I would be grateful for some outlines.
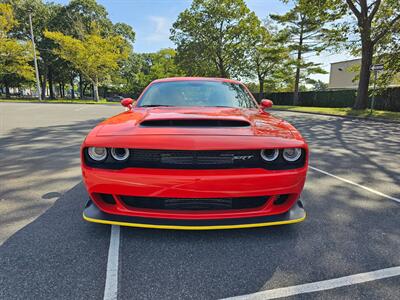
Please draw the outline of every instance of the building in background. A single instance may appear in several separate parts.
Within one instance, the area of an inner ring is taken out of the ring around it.
[[[330,74],[329,80],[328,89],[333,90],[356,89],[358,88],[358,81],[357,76],[358,78],[361,62],[361,58],[343,61],[331,63]],[[389,87],[400,87],[400,74],[396,75]],[[371,71],[371,75],[373,74]],[[372,84],[372,80],[370,83]]]
[[[349,60],[336,62],[331,64],[329,82],[328,88],[332,90],[355,89],[357,89],[358,85],[358,80],[355,79],[359,73],[359,67],[361,63],[361,59],[360,58],[356,59]]]

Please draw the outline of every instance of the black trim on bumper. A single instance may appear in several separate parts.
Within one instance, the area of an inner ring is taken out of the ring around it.
[[[301,222],[306,218],[306,213],[300,200],[286,213],[278,215],[267,216],[246,218],[210,219],[204,220],[192,219],[188,220],[174,219],[146,218],[109,214],[102,211],[90,200],[89,200],[83,213],[84,219],[91,222],[116,225],[138,227],[169,229],[197,230],[218,229],[240,228],[257,227],[288,224]]]

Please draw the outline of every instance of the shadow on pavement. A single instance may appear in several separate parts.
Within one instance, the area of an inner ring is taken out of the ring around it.
[[[316,167],[350,179],[354,178],[356,182],[379,190],[392,196],[400,198],[400,170],[399,166],[400,156],[399,146],[400,142],[400,132],[398,124],[376,122],[365,120],[354,120],[335,117],[317,116],[308,114],[279,112],[273,114],[284,118],[297,128],[309,143],[311,156],[310,164]]]
[[[0,244],[17,230],[26,225],[52,205],[57,198],[81,180],[80,163],[80,146],[85,136],[101,119],[94,119],[85,121],[79,121],[69,124],[56,125],[44,127],[24,128],[15,128],[0,138]]]
[[[10,237],[0,248],[0,299],[101,299],[103,296],[108,249],[109,245],[110,227],[86,223],[82,218],[82,210],[88,196],[81,182],[57,200],[52,207],[34,221]]]

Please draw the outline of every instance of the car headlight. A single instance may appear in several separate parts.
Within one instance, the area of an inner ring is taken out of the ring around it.
[[[107,155],[107,149],[103,147],[89,147],[88,150],[88,154],[92,160],[93,159],[95,161],[103,161],[106,159]]]
[[[287,148],[283,150],[283,156],[286,161],[291,162],[297,161],[301,156],[302,153],[301,148]]]
[[[263,160],[269,162],[273,161],[277,158],[279,154],[279,150],[277,149],[265,149],[261,150],[261,156]]]
[[[125,148],[111,148],[111,155],[115,160],[120,161],[124,161],[128,159],[129,155],[130,154],[129,149]]]

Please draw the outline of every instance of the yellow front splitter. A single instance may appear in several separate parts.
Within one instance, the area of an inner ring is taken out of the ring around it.
[[[304,221],[306,217],[306,213],[301,202],[299,201],[286,213],[278,215],[247,218],[199,220],[193,219],[189,220],[173,219],[147,218],[108,214],[102,211],[90,200],[89,200],[83,213],[83,218],[87,221],[96,223],[135,227],[161,229],[186,230],[208,230],[227,229],[248,228],[292,224]]]

